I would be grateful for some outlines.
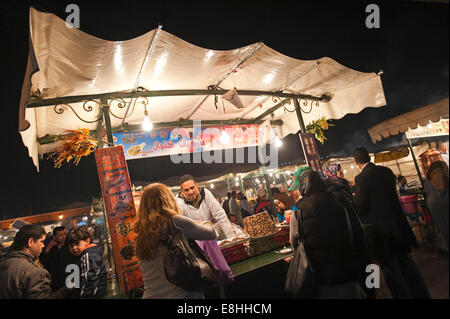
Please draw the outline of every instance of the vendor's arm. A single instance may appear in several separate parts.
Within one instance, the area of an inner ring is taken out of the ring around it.
[[[212,222],[220,226],[222,229],[226,237],[229,238],[234,237],[235,235],[234,229],[227,216],[223,208],[222,207],[209,190],[205,189],[205,199],[208,206],[210,210],[212,217]]]
[[[181,215],[177,215],[173,217],[173,218],[176,225],[187,239],[202,240],[212,240],[216,239],[216,233],[214,228],[210,222],[203,222],[202,224],[198,223],[191,219],[187,217]]]

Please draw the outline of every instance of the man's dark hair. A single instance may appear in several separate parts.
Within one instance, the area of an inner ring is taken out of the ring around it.
[[[353,152],[353,156],[356,162],[360,164],[364,164],[370,162],[370,156],[366,148],[364,147],[357,147]]]
[[[31,225],[26,225],[22,226],[18,232],[16,233],[12,247],[12,250],[21,250],[27,247],[29,239],[32,238],[35,242],[39,239],[44,235],[46,235],[44,228],[37,224],[29,224]]]
[[[227,198],[231,198],[232,194],[232,192],[227,192]]]
[[[52,232],[53,236],[55,236],[57,232],[62,231],[66,229],[64,226],[58,226],[54,228]]]
[[[179,183],[180,186],[187,181],[192,180],[195,182],[195,180],[193,176],[188,174],[185,175],[184,174],[181,178],[180,176]]]
[[[67,235],[66,240],[66,244],[75,244],[79,242],[81,240],[86,241],[89,237],[92,241],[93,236],[93,232],[92,231],[88,226],[84,225],[74,229],[71,229]]]
[[[404,179],[405,179],[405,177],[401,175],[399,175],[398,174],[397,181],[400,182]]]
[[[232,191],[231,194],[231,196],[235,196],[236,195],[236,191]]]

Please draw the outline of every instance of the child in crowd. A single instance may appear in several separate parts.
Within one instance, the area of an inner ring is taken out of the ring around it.
[[[93,237],[93,233],[86,225],[70,230],[67,236],[67,244],[71,252],[76,256],[80,256],[79,264],[80,270],[80,287],[74,295],[75,298],[86,299],[99,298],[103,296],[106,291],[107,279],[107,272],[102,257],[102,249],[95,244],[91,243]]]

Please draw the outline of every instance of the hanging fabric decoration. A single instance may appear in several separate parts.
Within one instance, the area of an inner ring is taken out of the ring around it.
[[[222,94],[222,98],[226,100],[232,104],[239,109],[243,109],[244,107],[244,106],[235,88],[233,88],[223,95]]]

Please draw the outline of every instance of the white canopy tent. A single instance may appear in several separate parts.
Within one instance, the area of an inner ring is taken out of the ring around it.
[[[107,41],[66,26],[66,22],[52,14],[30,8],[30,54],[22,92],[20,117],[19,122],[23,141],[38,168],[38,155],[55,149],[59,143],[44,144],[41,137],[65,134],[66,130],[84,128],[95,130],[99,127],[97,119],[105,120],[106,112],[101,111],[105,106],[109,106],[111,130],[140,125],[144,118],[144,104],[135,103],[139,96],[149,97],[146,108],[153,123],[162,126],[177,123],[182,126],[192,120],[212,121],[236,121],[252,123],[256,120],[278,121],[278,136],[283,137],[301,129],[295,111],[295,102],[299,101],[305,124],[324,116],[329,119],[339,119],[349,113],[357,113],[367,107],[380,107],[386,105],[380,74],[359,72],[346,67],[327,57],[314,60],[297,60],[275,51],[263,43],[256,43],[232,50],[220,51],[198,47],[162,30],[161,26],[138,37],[125,41]],[[235,87],[245,108],[240,108],[220,98],[221,94]]]
[[[374,144],[384,138],[417,129],[419,124],[421,126],[426,126],[431,122],[438,122],[442,119],[449,119],[449,97],[428,105],[421,107],[409,112],[405,113],[382,122],[368,129],[368,132]]]
[[[420,168],[415,157],[415,153],[420,154],[424,152],[427,148],[422,145],[414,148],[409,139],[421,135],[422,137],[431,136],[440,136],[449,134],[448,128],[449,110],[449,97],[428,105],[389,119],[378,124],[368,129],[368,132],[374,144],[375,143],[392,135],[404,133],[410,150],[410,154],[407,158],[411,158],[415,166],[418,177],[423,187],[422,173],[424,174],[423,169]],[[399,165],[398,161],[388,163],[384,163],[392,168],[395,165]],[[437,124],[438,129],[434,131],[432,122]],[[407,159],[403,164],[411,164],[411,160]],[[424,132],[429,134],[418,134],[414,132]],[[411,165],[409,165],[409,174],[411,171]],[[431,129],[427,130],[428,125]]]

